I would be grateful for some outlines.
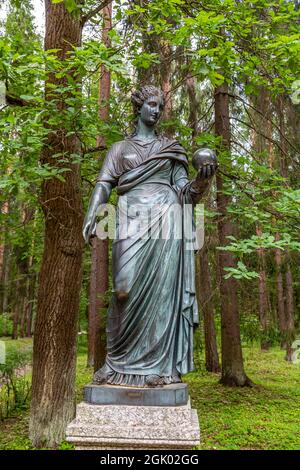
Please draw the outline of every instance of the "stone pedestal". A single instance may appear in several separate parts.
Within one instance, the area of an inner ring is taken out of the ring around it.
[[[191,409],[185,384],[177,384],[170,386],[166,386],[159,389],[133,389],[129,387],[107,386],[89,386],[85,388],[85,399],[93,403],[82,402],[77,407],[76,418],[68,426],[66,432],[67,442],[74,443],[77,450],[130,449],[192,449],[200,444],[200,433],[198,419],[196,410]],[[156,405],[160,395],[165,397],[159,402],[164,406]]]

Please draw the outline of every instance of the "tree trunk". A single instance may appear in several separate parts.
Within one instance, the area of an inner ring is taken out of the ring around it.
[[[283,285],[282,262],[282,253],[280,249],[276,249],[275,252],[276,276],[276,281],[277,303],[277,307],[278,321],[279,329],[281,337],[281,346],[284,348],[286,344],[286,328],[285,307],[284,292]],[[279,234],[276,234],[276,240],[279,240]]]
[[[94,238],[92,241],[91,266],[89,288],[88,316],[88,347],[87,362],[87,366],[91,367],[94,366],[95,346],[95,336],[96,332],[97,324],[99,320],[98,316],[99,314],[97,307],[97,301],[99,293],[99,286],[97,276],[99,268],[98,261],[98,250],[99,252],[98,243],[98,239]]]
[[[23,320],[21,323],[21,336],[23,337],[27,337],[28,335],[28,325],[30,313],[30,307],[32,303],[31,294],[31,286],[33,279],[30,270],[32,267],[33,259],[32,255],[28,260],[28,272],[26,277],[25,286],[25,294],[24,311]]]
[[[211,274],[209,266],[209,261],[208,250],[206,244],[199,253],[196,259],[197,274],[196,278],[197,288],[197,297],[199,308],[201,304],[203,315],[205,348],[206,368],[208,372],[220,372],[219,355],[218,355],[216,335],[214,320],[214,313],[213,296],[211,278]],[[195,147],[195,138],[197,134],[198,109],[199,103],[197,102],[196,89],[196,77],[192,77],[189,73],[186,79],[186,85],[189,101],[189,117],[188,121],[189,125],[192,129],[192,146]]]
[[[107,302],[105,296],[108,289],[109,281],[109,239],[101,240],[94,238],[92,244],[92,256],[89,298],[89,318],[88,341],[88,366],[94,366],[95,372],[104,364],[106,353],[106,344],[105,325],[103,312],[107,307]],[[101,67],[99,85],[99,118],[103,121],[107,121],[109,116],[109,108],[110,86],[111,79],[109,71],[102,65]],[[108,48],[110,45],[109,32],[112,26],[112,3],[103,9],[103,20],[102,41]],[[103,136],[97,136],[97,147],[105,144]]]
[[[172,98],[171,94],[172,88],[172,78],[173,74],[172,67],[172,63],[173,59],[172,54],[172,47],[170,43],[160,35],[152,31],[150,36],[147,30],[148,27],[145,15],[138,15],[132,15],[132,17],[129,21],[138,24],[142,37],[142,47],[145,52],[151,54],[157,54],[160,58],[159,63],[153,63],[146,69],[141,67],[137,71],[138,77],[137,81],[140,88],[145,85],[153,84],[161,87],[165,97],[165,102],[162,119],[167,120],[172,119]],[[133,0],[133,4],[135,4],[146,9],[150,8],[150,4],[149,0]],[[174,134],[174,130],[173,126],[169,126],[164,129],[164,134],[170,137]],[[169,23],[174,21],[169,17],[165,20]]]
[[[284,263],[283,267],[285,272],[285,292],[284,303],[285,325],[285,338],[284,338],[286,350],[286,360],[291,362],[293,350],[291,346],[293,341],[295,338],[294,312],[293,297],[293,283],[292,274],[290,266],[290,256],[287,250],[284,254]],[[279,100],[278,106],[280,131],[280,143],[281,151],[279,156],[280,160],[280,173],[282,177],[286,179],[285,187],[288,187],[288,168],[286,156],[285,123],[284,118],[286,101],[284,95],[282,95]],[[283,283],[282,278],[281,281]]]
[[[6,314],[8,313],[9,305],[9,295],[10,289],[9,284],[12,262],[12,250],[10,245],[9,244],[5,244],[4,249],[4,263],[2,277],[1,282],[2,280],[2,313]]]
[[[4,273],[5,247],[5,227],[1,227],[1,229],[0,233],[2,232],[4,236],[3,236],[1,241],[0,244],[0,279],[2,282]],[[4,214],[8,214],[9,210],[9,203],[7,202],[2,203],[1,212],[4,216]]]
[[[17,276],[16,287],[14,292],[13,303],[14,307],[13,328],[12,339],[17,339],[19,336],[24,337],[25,308],[26,296],[27,293],[26,286],[28,276],[29,266],[29,258],[24,258],[24,247],[15,247],[15,261],[17,269]],[[23,209],[22,214],[22,221],[24,224],[25,218],[25,212]]]
[[[95,371],[99,369],[104,362],[106,353],[105,337],[104,318],[103,311],[107,306],[105,295],[108,289],[108,267],[109,263],[108,254],[108,240],[99,240],[98,238],[94,238],[92,242],[92,259],[89,296],[89,314],[88,337],[88,366],[94,366]]]
[[[160,82],[162,90],[164,94],[165,100],[164,108],[162,118],[166,121],[173,119],[173,111],[172,88],[173,66],[173,60],[174,60],[172,47],[169,41],[161,37],[158,37],[157,45],[158,49],[156,52],[160,54]],[[171,138],[174,136],[175,131],[174,124],[171,123],[170,122],[164,130],[165,135]],[[170,17],[165,20],[169,23],[174,24],[174,20]],[[151,40],[151,35],[148,40],[152,41]]]
[[[209,262],[207,249],[204,246],[198,255],[199,265],[199,281],[198,288],[199,296],[203,313],[204,323],[205,353],[206,363],[205,361],[206,370],[210,372],[220,372],[219,356],[218,355],[214,317],[213,294],[211,279],[211,275],[209,267]]]
[[[145,15],[136,14],[138,15],[132,15],[128,18],[128,22],[132,22],[132,25],[136,25],[140,32],[142,37],[142,45],[143,51],[150,54],[154,53],[159,55],[160,49],[160,38],[158,34],[154,31],[151,32],[151,37],[148,33],[147,28],[147,24]],[[137,71],[137,82],[139,87],[146,85],[152,84],[156,84],[156,86],[161,82],[160,77],[161,68],[161,64],[153,63],[147,68],[140,67]],[[146,11],[149,7],[149,0],[132,0],[132,3],[146,9]]]
[[[192,130],[192,136],[193,144],[198,132],[198,108],[199,104],[197,100],[196,91],[196,77],[191,74],[189,71],[185,82],[186,88],[189,100],[189,116],[188,120],[189,126]]]
[[[295,338],[294,310],[293,291],[293,281],[292,274],[290,266],[288,259],[288,255],[287,254],[286,275],[286,295],[285,299],[286,325],[287,344],[286,345],[286,357],[285,357],[287,361],[292,361],[292,356],[293,350],[291,345]]]
[[[41,162],[57,167],[59,163],[53,154],[62,153],[67,162],[60,164],[69,169],[64,175],[65,182],[54,178],[45,181],[42,186],[41,202],[45,217],[44,250],[39,279],[37,313],[34,331],[32,394],[30,424],[30,437],[34,446],[38,447],[42,446],[53,447],[63,440],[67,424],[75,417],[75,388],[76,350],[78,323],[79,299],[81,283],[81,267],[83,240],[81,235],[83,216],[80,188],[81,184],[79,166],[72,162],[71,155],[80,153],[80,145],[76,136],[67,134],[69,129],[64,128],[64,121],[62,120],[49,134],[41,155]],[[68,12],[63,3],[53,4],[51,0],[45,0],[46,16],[45,49],[57,49],[58,60],[65,60],[73,49],[81,43],[81,24],[79,19]],[[52,86],[59,88],[68,86],[66,77],[58,78],[54,73],[50,73],[46,83],[46,101],[56,103]],[[58,117],[64,112],[67,106],[63,98],[56,104]],[[74,70],[69,73],[80,89],[80,79]]]
[[[168,120],[172,118],[172,98],[171,93],[172,85],[171,87],[172,67],[172,49],[170,45],[166,40],[160,39],[160,45],[159,43],[160,48],[161,66],[161,85],[165,98],[165,102],[162,119]],[[168,132],[171,136],[173,134],[173,130],[169,128]]]
[[[97,299],[97,322],[95,328],[94,364],[94,371],[96,371],[104,364],[106,355],[106,343],[105,320],[105,312],[107,308],[107,301],[105,296],[108,289],[108,277],[109,257],[108,240],[97,240],[98,248],[98,264],[100,267],[97,274],[97,282],[100,293]]]
[[[18,299],[18,295],[20,291],[20,285],[21,281],[19,277],[16,282],[16,286],[15,291],[17,294],[14,304],[13,318],[12,339],[14,340],[18,339],[19,333],[19,329],[20,307],[20,299]]]
[[[278,101],[278,107],[277,107],[279,115],[279,119],[280,139],[280,148],[281,148],[279,165],[280,167],[280,173],[282,177],[288,179],[288,169],[286,155],[286,142],[284,136],[285,138],[285,123],[284,119],[285,109],[285,101],[284,96],[280,96],[279,100]],[[288,185],[288,182],[286,182],[286,185]]]
[[[270,344],[268,339],[268,335],[270,322],[270,302],[268,293],[267,282],[267,276],[265,266],[265,253],[263,248],[260,248],[256,251],[258,252],[259,266],[259,278],[258,282],[259,298],[259,313],[260,325],[262,333],[261,344],[261,350],[266,351],[269,349]],[[257,236],[261,236],[262,233],[259,227],[256,231]]]
[[[238,307],[237,284],[235,279],[231,277],[227,279],[224,278],[225,272],[224,267],[235,267],[235,262],[233,256],[230,252],[219,250],[219,257],[221,306],[221,327],[222,349],[222,371],[221,384],[232,386],[250,386],[251,382],[244,371],[241,343]],[[230,133],[228,86],[224,84],[216,88],[215,93],[215,134],[221,138],[221,143],[220,150],[228,159],[230,163]],[[219,172],[217,175],[217,196],[218,226],[219,242],[221,246],[225,246],[229,243],[227,237],[233,234],[233,225],[227,213],[227,207],[230,202],[230,197],[224,193],[224,184],[222,176]]]
[[[34,306],[35,296],[36,278],[36,274],[31,274],[28,279],[27,291],[28,293],[28,301],[26,307],[26,337],[32,337],[33,320]]]
[[[273,168],[274,153],[273,151],[272,134],[273,130],[272,121],[272,116],[271,95],[265,87],[260,86],[258,95],[253,97],[254,106],[259,112],[253,112],[252,118],[255,123],[255,128],[253,132],[253,147],[257,154],[257,158],[262,161],[263,166],[267,164],[271,168]],[[265,251],[262,247],[257,250],[259,270],[258,286],[259,296],[259,316],[261,331],[261,350],[269,350],[268,332],[271,314],[271,309],[267,281],[267,275],[265,267]],[[259,226],[256,229],[257,236],[262,236],[262,231]],[[260,134],[263,129],[264,135]]]
[[[28,301],[26,296],[27,292],[27,279],[25,279],[21,282],[24,282],[24,288],[23,286],[24,292],[24,296],[20,305],[20,337],[23,338],[26,336],[26,315],[27,307],[26,309],[27,301]]]

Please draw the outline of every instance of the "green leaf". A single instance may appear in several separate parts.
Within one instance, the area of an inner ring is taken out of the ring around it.
[[[35,97],[31,95],[20,95],[20,98],[25,101],[30,101],[35,100]]]

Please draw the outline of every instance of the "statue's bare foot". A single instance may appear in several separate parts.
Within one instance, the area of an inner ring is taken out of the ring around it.
[[[95,373],[93,377],[93,384],[99,385],[107,383],[107,381],[110,375],[112,375],[113,372],[111,368],[106,364],[104,366],[97,371]]]
[[[148,387],[160,387],[164,385],[165,383],[164,378],[157,375],[149,375],[145,377],[145,382]]]

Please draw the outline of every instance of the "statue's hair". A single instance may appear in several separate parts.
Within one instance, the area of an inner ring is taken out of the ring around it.
[[[135,117],[137,117],[140,110],[143,105],[144,101],[152,96],[157,96],[161,97],[163,106],[164,106],[165,100],[163,91],[159,88],[152,85],[145,85],[139,89],[132,92],[131,99],[132,104]]]

